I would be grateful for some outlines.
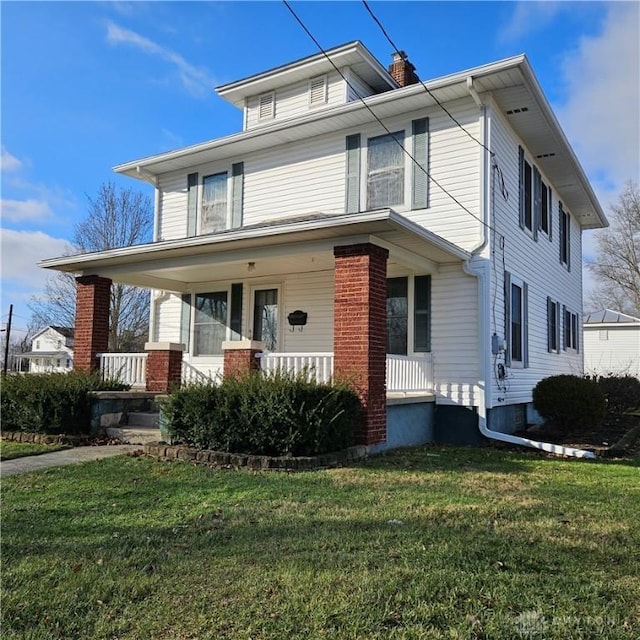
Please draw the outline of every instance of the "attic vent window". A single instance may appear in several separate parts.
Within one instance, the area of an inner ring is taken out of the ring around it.
[[[326,104],[327,100],[327,80],[326,75],[312,79],[310,82],[309,95],[309,101],[310,105]]]
[[[507,110],[506,113],[507,115],[511,115],[515,114],[524,113],[528,111],[528,107],[519,107],[521,108],[510,109],[512,110]]]
[[[551,153],[540,154],[535,157],[538,159],[553,157],[556,155],[555,152],[551,152]]]
[[[275,114],[275,98],[274,93],[268,93],[260,96],[259,101],[259,120],[274,118]]]

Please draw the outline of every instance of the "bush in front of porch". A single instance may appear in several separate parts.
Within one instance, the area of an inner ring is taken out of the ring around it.
[[[163,418],[172,440],[207,449],[236,453],[277,456],[302,456],[317,455],[343,449],[353,445],[360,418],[360,400],[348,386],[336,384],[329,385],[307,380],[304,374],[293,376],[279,371],[266,376],[258,372],[239,377],[227,377],[217,386],[210,384],[194,384],[175,391],[163,402]]]
[[[13,375],[3,375],[1,381],[2,386],[0,405],[3,431],[22,431],[46,434],[86,435],[90,434],[91,412],[91,393],[95,391],[110,391],[123,390],[126,386],[114,380],[103,380],[99,374],[89,374],[80,372]]]

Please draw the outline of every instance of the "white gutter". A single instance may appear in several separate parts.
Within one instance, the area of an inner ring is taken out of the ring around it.
[[[488,213],[490,192],[488,179],[494,179],[488,167],[489,159],[489,125],[486,108],[473,86],[473,77],[467,77],[467,89],[482,111],[482,141],[484,146],[481,167],[481,183],[482,187],[481,200],[481,241],[472,251],[473,257],[462,262],[463,272],[478,279],[478,314],[479,360],[484,381],[483,393],[479,394],[480,402],[478,408],[478,424],[480,433],[487,438],[511,444],[533,448],[557,455],[595,460],[595,453],[585,450],[537,441],[492,430],[487,427],[487,409],[491,407],[491,364],[489,356],[490,350],[488,321],[490,317],[490,259],[479,259],[478,254],[486,246],[488,239],[487,230],[490,223]]]

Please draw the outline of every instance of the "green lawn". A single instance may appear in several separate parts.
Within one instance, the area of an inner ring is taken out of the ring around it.
[[[640,635],[640,462],[596,463],[557,460],[496,450],[429,447],[378,457],[349,468],[296,474],[217,470],[180,463],[159,463],[146,458],[117,457],[74,467],[63,467],[3,480],[2,537],[2,633],[4,639],[98,638],[141,639],[356,639],[440,638],[453,639],[637,639]]]
[[[23,443],[6,440],[0,440],[0,460],[6,460],[52,452],[63,449],[69,448],[69,445],[52,445],[33,443]]]

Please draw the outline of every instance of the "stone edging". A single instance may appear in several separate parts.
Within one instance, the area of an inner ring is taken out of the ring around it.
[[[82,435],[74,436],[62,434],[44,434],[31,432],[13,431],[2,431],[1,439],[10,441],[26,443],[49,444],[65,444],[76,445],[85,444],[91,441],[91,437]]]
[[[227,468],[245,468],[253,470],[292,470],[296,471],[335,467],[366,457],[369,452],[367,446],[361,445],[354,446],[341,451],[312,457],[275,457],[258,455],[236,454],[207,450],[203,450],[183,445],[169,445],[162,443],[149,443],[143,445],[143,453],[162,460],[180,460],[189,461],[199,464]]]

